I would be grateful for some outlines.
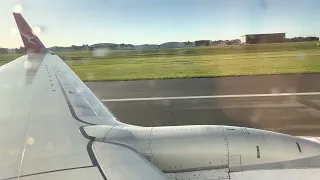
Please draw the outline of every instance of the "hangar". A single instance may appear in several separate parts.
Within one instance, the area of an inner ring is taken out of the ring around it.
[[[285,40],[285,33],[271,33],[269,34],[249,34],[241,36],[241,44],[254,44],[271,43],[283,43]]]
[[[160,45],[160,49],[164,49],[177,48],[181,48],[185,47],[185,44],[181,42],[168,42],[164,43]]]
[[[135,46],[135,50],[150,50],[159,49],[159,45],[155,44],[146,44],[142,45],[139,45]]]

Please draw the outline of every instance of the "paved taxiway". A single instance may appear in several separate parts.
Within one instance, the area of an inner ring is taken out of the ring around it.
[[[300,75],[247,76],[211,78],[158,80],[130,81],[98,82],[87,82],[88,87],[98,96],[121,121],[132,124],[147,126],[178,125],[201,124],[214,124],[244,126],[271,130],[296,135],[305,135],[320,136],[320,74]]]

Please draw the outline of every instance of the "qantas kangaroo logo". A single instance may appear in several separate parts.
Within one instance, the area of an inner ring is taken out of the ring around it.
[[[28,42],[36,45],[39,46],[37,43],[32,41],[34,38],[35,40],[35,36],[30,36],[21,32],[21,36],[22,34],[28,41]]]

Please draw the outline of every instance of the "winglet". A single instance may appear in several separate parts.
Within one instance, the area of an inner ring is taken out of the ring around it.
[[[43,44],[38,37],[34,34],[32,30],[21,14],[17,13],[13,13],[14,17],[16,22],[22,39],[25,47],[26,53],[46,53],[47,51],[46,47]]]

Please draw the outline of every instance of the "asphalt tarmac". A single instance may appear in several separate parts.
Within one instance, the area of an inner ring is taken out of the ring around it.
[[[86,82],[87,85],[122,122],[144,126],[192,125],[199,124],[240,126],[250,127],[275,131],[294,135],[309,136],[320,136],[320,74],[300,74],[297,75],[244,76],[232,77],[205,78],[187,79],[155,80],[131,81],[95,82]]]

